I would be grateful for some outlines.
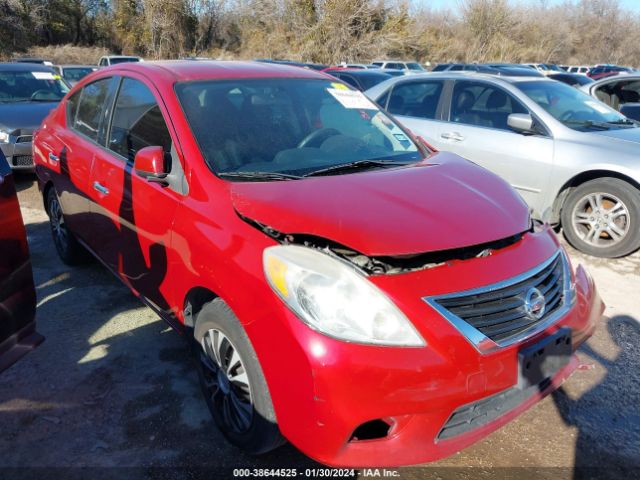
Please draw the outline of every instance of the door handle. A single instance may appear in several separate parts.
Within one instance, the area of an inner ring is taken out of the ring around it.
[[[48,155],[49,161],[53,163],[58,163],[59,161],[59,157],[54,154],[50,152]]]
[[[93,188],[104,195],[108,195],[109,194],[109,190],[98,182],[96,180],[93,184]]]
[[[463,136],[457,132],[446,132],[448,133],[443,133],[441,134],[441,138],[451,140],[457,141],[461,141],[465,139],[464,138]]]

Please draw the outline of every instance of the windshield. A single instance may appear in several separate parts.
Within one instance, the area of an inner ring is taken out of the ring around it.
[[[537,81],[535,82],[522,82],[517,84],[518,88],[555,118],[567,126],[576,130],[608,129],[632,126],[636,126],[615,110],[573,87],[556,81]]]
[[[407,66],[409,70],[413,70],[422,71],[424,70],[422,66],[419,64],[415,62],[410,62],[412,63],[407,63]]]
[[[66,84],[61,80],[60,76],[56,75],[49,71],[20,71],[16,72],[6,71],[0,71],[0,103],[10,103],[35,101],[50,102],[56,102],[61,100],[69,90]]]
[[[89,67],[75,67],[71,68],[63,68],[63,76],[67,81],[72,82],[77,82],[83,78],[87,75],[93,72],[93,68]]]
[[[406,132],[361,93],[331,80],[314,80],[285,78],[220,81],[211,80],[176,84],[177,95],[204,157],[212,170],[219,174],[231,172],[265,172],[301,176],[340,165],[363,161],[387,161],[410,163],[421,160],[423,156]]]
[[[113,65],[123,63],[138,62],[141,60],[137,57],[114,57],[110,58],[110,64]]]

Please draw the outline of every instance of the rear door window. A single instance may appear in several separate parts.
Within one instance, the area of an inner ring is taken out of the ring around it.
[[[158,104],[151,91],[140,81],[126,77],[122,82],[115,105],[108,141],[108,148],[123,157],[132,164],[136,154],[142,148],[150,146],[162,146],[166,154],[170,155],[172,143],[169,131]]]
[[[417,82],[407,82],[396,86],[391,93],[387,108],[390,113],[397,115],[409,116],[426,119],[435,119],[438,105],[443,86],[443,81],[429,81]]]
[[[80,93],[78,98],[77,94],[71,97],[69,105],[71,117],[71,124],[73,129],[94,141],[99,142],[100,132],[105,120],[106,101],[109,95],[109,88],[112,78],[108,77],[94,82],[84,87]]]

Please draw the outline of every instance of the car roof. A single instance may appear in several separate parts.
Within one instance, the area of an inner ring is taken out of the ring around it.
[[[51,72],[52,68],[49,66],[33,63],[27,63],[10,62],[6,63],[0,63],[0,71],[9,72],[28,72],[32,71],[39,72],[39,71],[46,72]]]
[[[626,75],[614,75],[595,80],[593,83],[589,84],[590,87],[602,84],[611,82],[612,83],[618,81],[636,81],[640,80],[640,74],[628,74]]]
[[[514,83],[526,81],[548,81],[547,77],[543,76],[520,76],[496,75],[473,71],[440,71],[438,72],[432,72],[418,73],[401,77],[396,77],[398,81],[403,80],[409,81],[421,78],[429,78],[452,79],[465,77],[496,81],[505,81],[510,83]]]
[[[118,64],[99,70],[103,72],[115,71],[128,72],[137,72],[152,78],[162,79],[171,82],[178,82],[215,79],[267,78],[272,77],[290,77],[323,79],[332,78],[327,75],[316,70],[276,63],[248,61],[202,61],[176,60],[174,61],[143,62]]]
[[[352,68],[354,69],[346,68],[336,68],[334,69],[326,69],[325,72],[330,73],[334,72],[337,73],[343,72],[357,76],[375,76],[379,77],[382,76],[387,77],[391,76],[385,72],[386,69],[360,69]]]
[[[97,68],[97,66],[96,65],[78,64],[59,64],[54,66],[57,66],[55,67],[70,68]]]
[[[481,73],[473,71],[440,71],[438,72],[432,72],[420,73],[398,77],[394,77],[370,88],[366,91],[367,95],[374,95],[370,98],[376,98],[387,90],[390,86],[395,85],[400,82],[411,82],[420,79],[430,79],[453,80],[457,79],[478,80],[483,80],[499,84],[502,83],[515,84],[523,82],[557,82],[544,76],[538,77],[533,77],[511,76],[503,75],[499,76],[492,74]]]

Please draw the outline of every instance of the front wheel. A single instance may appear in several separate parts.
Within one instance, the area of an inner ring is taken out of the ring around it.
[[[201,388],[210,411],[216,424],[228,441],[250,453],[257,454],[265,453],[278,447],[284,442],[277,425],[275,414],[265,379],[253,348],[241,324],[225,302],[218,298],[203,306],[197,316],[194,332],[194,355],[197,363]]]
[[[561,213],[561,222],[565,237],[572,246],[585,253],[599,257],[612,258],[624,256],[640,248],[640,191],[628,183],[616,178],[599,178],[585,183],[576,188],[568,195]]]

